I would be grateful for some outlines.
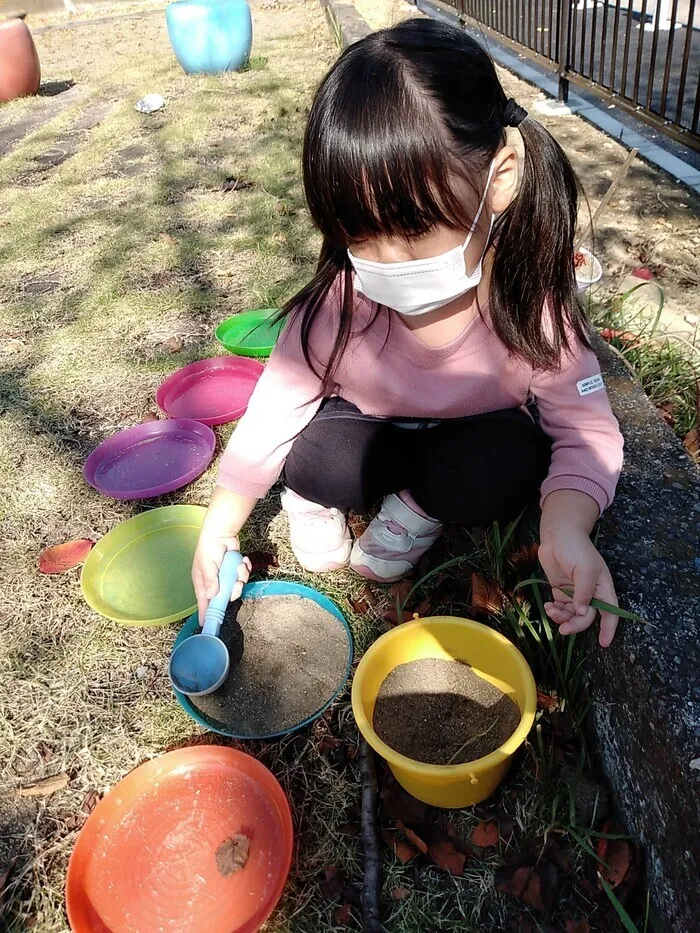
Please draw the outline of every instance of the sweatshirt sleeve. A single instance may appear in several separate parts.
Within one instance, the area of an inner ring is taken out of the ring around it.
[[[322,399],[318,397],[322,383],[305,360],[300,341],[300,323],[298,315],[283,330],[252,395],[247,409],[234,431],[221,459],[218,478],[218,485],[251,498],[263,498],[280,475],[287,456],[296,437],[309,423],[319,409]],[[316,341],[314,357],[324,357],[317,344],[327,344],[324,332]]]
[[[561,366],[554,370],[534,370],[530,389],[537,402],[542,427],[553,441],[550,470],[541,488],[541,502],[554,490],[565,489],[578,490],[591,496],[598,504],[601,514],[612,501],[622,466],[623,456],[623,439],[609,402],[596,355],[574,338],[570,337],[572,350],[562,355]]]

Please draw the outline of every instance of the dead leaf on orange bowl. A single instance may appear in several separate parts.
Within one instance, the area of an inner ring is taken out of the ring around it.
[[[248,861],[250,848],[250,838],[244,834],[236,834],[223,842],[216,851],[216,864],[221,875],[227,877],[243,869]]]
[[[81,565],[94,545],[94,541],[87,539],[77,539],[44,549],[39,556],[39,569],[41,573],[48,574],[62,573]]]

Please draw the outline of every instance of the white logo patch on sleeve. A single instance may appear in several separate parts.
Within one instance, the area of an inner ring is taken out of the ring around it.
[[[596,374],[581,380],[576,384],[579,395],[582,397],[600,390],[604,388],[604,382],[601,374]]]

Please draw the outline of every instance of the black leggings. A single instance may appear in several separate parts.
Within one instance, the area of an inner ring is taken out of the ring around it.
[[[441,521],[476,526],[511,520],[534,497],[547,472],[550,460],[550,443],[539,427],[520,409],[505,410],[471,417],[422,424],[418,427],[400,427],[398,422],[363,415],[355,406],[336,397],[325,401],[317,415],[295,441],[285,464],[284,483],[302,497],[325,506],[365,514],[385,495],[407,489],[426,514]]]

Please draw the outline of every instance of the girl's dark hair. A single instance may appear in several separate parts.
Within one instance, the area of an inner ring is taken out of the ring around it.
[[[322,377],[324,395],[334,390],[334,372],[352,334],[353,288],[347,245],[376,235],[421,236],[438,223],[465,230],[471,226],[473,207],[455,193],[455,178],[460,177],[481,194],[490,162],[505,139],[506,97],[488,53],[462,30],[428,19],[413,19],[370,35],[346,49],[326,76],[316,93],[305,132],[303,166],[305,194],[313,221],[324,237],[316,277],[289,302],[283,313],[301,315],[301,339],[307,363],[315,369],[309,349],[311,330],[333,285],[339,285],[340,317],[333,350]],[[528,118],[519,124],[526,154],[519,192],[494,225],[489,247],[494,250],[489,300],[494,331],[509,351],[537,366],[556,366],[567,344],[567,328],[586,344],[586,322],[577,297],[573,257],[578,194],[576,175],[560,146],[540,124]],[[543,312],[548,301],[552,319]]]

